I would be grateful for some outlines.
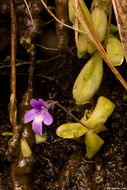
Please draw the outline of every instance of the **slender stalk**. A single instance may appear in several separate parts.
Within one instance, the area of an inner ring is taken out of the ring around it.
[[[80,9],[84,18],[84,20],[82,18],[80,15],[79,11],[76,7],[73,0],[71,0],[73,6],[77,14],[77,16],[83,27],[86,32],[91,40],[95,46],[97,50],[98,50],[102,57],[105,61],[109,67],[115,75],[116,77],[121,83],[125,89],[126,91],[127,89],[127,84],[126,82],[115,67],[114,67],[112,63],[108,57],[107,54],[104,49],[102,45],[96,36],[96,35],[91,26],[87,18],[86,14],[85,14],[81,5],[79,1],[78,2]],[[85,20],[85,23],[84,21]]]
[[[16,62],[15,64],[16,60],[16,56],[17,40],[16,35],[17,33],[16,22],[15,1],[16,0],[10,0],[10,4],[11,20],[11,91],[13,95],[14,99],[12,107],[13,107],[12,113],[13,111],[12,121],[13,129],[14,131],[14,129],[17,125],[17,112],[16,97]]]
[[[83,122],[82,122],[75,116],[71,113],[63,106],[59,103],[57,101],[56,105],[66,112],[66,113],[76,121],[81,124],[86,128],[87,128],[89,127],[85,126]]]

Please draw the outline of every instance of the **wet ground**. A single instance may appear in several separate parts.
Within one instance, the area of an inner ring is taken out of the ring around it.
[[[58,101],[76,116],[80,119],[82,116],[85,109],[94,107],[97,99],[101,94],[114,102],[116,106],[115,110],[111,117],[108,120],[106,124],[109,130],[101,134],[101,136],[105,142],[101,149],[93,159],[89,160],[86,158],[85,146],[82,138],[71,140],[62,139],[56,136],[55,130],[60,124],[73,121],[65,112],[56,106],[50,111],[53,116],[54,120],[53,124],[50,126],[44,126],[44,132],[47,137],[47,143],[33,146],[33,151],[36,157],[36,161],[33,173],[33,189],[36,190],[103,190],[116,188],[127,190],[127,132],[127,100],[126,93],[109,69],[105,66],[105,72],[102,84],[99,90],[90,103],[85,106],[76,106],[72,97],[72,89],[73,83],[78,73],[83,65],[83,61],[79,61],[73,56],[60,55],[60,56],[46,63],[42,63],[41,66],[37,66],[37,69],[35,77],[35,87],[34,94],[35,98],[43,98],[44,100],[53,99]],[[9,78],[9,68],[0,71],[0,86],[1,90],[0,97],[0,132],[11,131],[11,128],[8,115],[8,107],[10,91],[9,88],[10,83]],[[10,137],[5,137],[0,135],[0,190],[11,190],[11,185],[9,171],[10,163],[7,161],[6,156],[7,144]],[[21,95],[26,91],[27,82],[26,67],[20,66],[17,70],[17,92],[19,103],[21,99]],[[125,63],[120,67],[120,71],[127,81],[126,71],[127,67]]]

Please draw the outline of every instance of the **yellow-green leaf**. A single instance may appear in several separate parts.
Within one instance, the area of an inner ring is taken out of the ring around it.
[[[59,137],[66,138],[77,138],[85,134],[88,130],[89,129],[85,128],[82,124],[78,123],[68,123],[64,124],[58,127],[56,131],[56,132]]]
[[[103,144],[104,142],[99,136],[94,133],[93,133],[90,131],[86,133],[85,140],[86,148],[87,156],[89,159],[93,157],[99,150]]]
[[[46,136],[44,135],[35,134],[35,140],[36,144],[38,144],[46,142]]]
[[[2,136],[13,136],[13,133],[11,132],[4,132],[3,131]]]
[[[87,7],[84,1],[85,0],[79,0],[79,1],[84,12],[92,28],[94,29],[93,24],[92,18],[88,8]],[[82,12],[79,7],[79,11],[82,18],[84,21],[84,15],[83,17]],[[80,29],[84,30],[81,24],[80,23],[79,29]],[[74,1],[75,0],[73,0],[73,1]]]
[[[93,128],[98,125],[103,124],[105,123],[108,118],[112,113],[115,107],[115,104],[113,102],[106,98],[102,96],[98,98],[98,100],[95,108],[89,119],[86,122],[85,120],[85,125],[89,128]]]
[[[96,8],[100,8],[100,9],[104,10],[107,16],[109,15],[111,5],[111,1],[109,0],[93,0],[91,6],[91,10],[92,10]]]
[[[114,66],[118,66],[122,64],[124,59],[124,53],[121,42],[116,38],[112,36],[110,36],[108,40],[106,48],[108,57],[109,57],[111,61]]]
[[[10,114],[9,112],[10,116],[10,120],[11,124],[13,123],[14,113],[15,99],[15,95],[12,93],[10,97]]]
[[[74,24],[75,22],[75,10],[72,5],[71,0],[69,0],[68,5],[69,18],[72,23]]]
[[[85,34],[79,34],[77,41],[77,52],[78,58],[83,58],[86,54],[88,50],[88,42],[87,38]]]
[[[22,138],[21,141],[21,151],[23,156],[26,157],[27,157],[31,156],[32,152],[25,138]]]
[[[73,96],[76,101],[76,104],[80,104],[79,105],[87,103],[93,96],[95,94],[99,87],[100,86],[103,74],[103,62],[101,56],[96,52],[92,57],[85,65],[79,74],[74,84],[73,91]]]
[[[87,34],[85,36],[85,34],[80,36],[80,34],[79,34],[77,42],[77,54],[79,58],[83,58],[87,51],[89,52],[87,53],[93,54],[93,53],[95,50],[95,48]],[[83,10],[90,24],[94,31],[94,28],[91,15],[88,8],[87,7],[84,1],[83,0],[79,0],[79,4],[80,3]],[[74,6],[73,8],[71,0],[69,0],[68,6],[69,14],[70,21],[74,24],[75,24],[75,22],[76,16]],[[79,21],[78,28],[78,29],[84,31],[84,29],[81,23]],[[84,18],[82,14],[82,10],[81,12],[79,5],[78,8],[80,15],[84,21]],[[73,0],[74,5],[76,3],[75,0]]]
[[[68,4],[69,16],[70,21],[74,24],[75,23],[76,13],[75,15],[75,10],[72,5],[71,0],[69,0]],[[93,23],[92,20],[91,15],[88,8],[87,7],[84,1],[83,0],[79,0],[80,3],[83,9],[83,10],[85,13],[87,17],[87,18],[89,21],[92,27],[93,27]],[[83,20],[84,18],[80,9],[78,5],[78,9],[80,13],[80,15],[82,18]],[[84,30],[81,24],[79,22],[79,29]],[[73,0],[73,1],[75,5],[75,0]]]
[[[93,132],[97,134],[98,133],[103,132],[108,130],[104,124],[99,124],[95,126],[92,130]]]
[[[23,36],[20,38],[20,44],[23,44],[24,42],[30,45],[31,45],[31,38],[30,37],[26,38]]]
[[[97,36],[101,43],[103,40],[104,40],[107,29],[107,16],[104,10],[97,8],[95,8],[92,12],[91,14],[94,28],[95,30],[95,32]]]

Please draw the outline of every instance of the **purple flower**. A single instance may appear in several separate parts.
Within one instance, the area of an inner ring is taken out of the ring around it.
[[[56,104],[58,102],[52,102],[48,104],[43,101],[43,99],[37,99],[39,100],[33,99],[31,99],[30,103],[33,108],[29,111],[26,112],[24,116],[25,123],[27,123],[33,120],[32,124],[32,128],[34,132],[40,135],[42,135],[42,122],[46,125],[51,125],[53,121],[53,117],[51,115],[48,111],[52,105]]]

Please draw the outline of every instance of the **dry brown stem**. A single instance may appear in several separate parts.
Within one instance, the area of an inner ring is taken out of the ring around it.
[[[14,99],[13,110],[12,109],[13,114],[12,123],[13,127],[13,131],[14,129],[17,125],[17,112],[16,97],[16,62],[15,64],[16,60],[16,54],[17,40],[16,36],[17,32],[16,23],[15,2],[15,0],[10,0],[10,4],[11,18],[11,91],[13,95]]]
[[[80,9],[84,18],[84,20],[82,18],[80,15],[79,11],[78,10],[75,5],[73,0],[71,0],[73,6],[77,14],[78,18],[82,25],[84,29],[95,46],[97,50],[98,50],[102,57],[105,61],[109,67],[115,75],[116,77],[121,83],[125,89],[126,91],[127,89],[127,84],[126,82],[115,67],[114,67],[112,63],[108,57],[107,54],[104,49],[102,45],[96,36],[96,35],[91,26],[88,20],[86,15],[85,14],[79,1],[78,2]],[[85,20],[85,23],[84,21]]]
[[[40,44],[33,44],[35,45],[49,51],[58,51],[58,49],[56,48],[49,48],[44,46]]]
[[[26,0],[24,0],[24,2],[27,8],[28,12],[30,16],[31,21],[34,28],[35,29],[36,29],[32,16],[31,12],[29,8],[29,6]]]
[[[17,40],[16,33],[17,35],[16,21],[15,0],[10,0],[10,4],[11,20],[11,61],[10,59],[11,63],[11,92],[12,92],[10,100],[10,119],[13,129],[13,136],[8,143],[9,146],[7,152],[7,157],[9,161],[12,161],[14,159],[14,155],[17,155],[19,151],[18,147],[20,135],[21,128],[20,127],[17,123],[17,107],[16,90],[16,56]]]
[[[59,20],[52,12],[48,7],[44,1],[45,0],[40,0],[47,11],[55,20],[64,26],[73,30],[81,33],[85,34],[87,33],[74,27],[71,27],[71,26],[64,23]]]
[[[116,18],[117,23],[120,36],[122,44],[123,47],[126,60],[127,63],[127,1],[123,0],[112,0],[112,2]]]
[[[74,27],[78,29],[78,21],[77,14],[74,16],[76,16],[75,21]],[[75,32],[75,42],[77,45],[78,36],[78,32],[76,30]],[[76,7],[78,10],[78,0],[75,0]]]

